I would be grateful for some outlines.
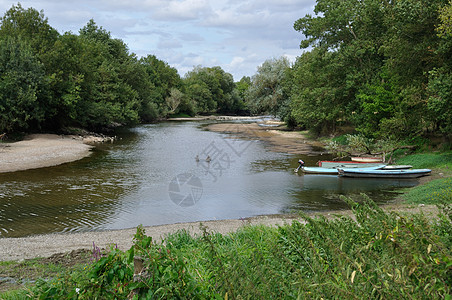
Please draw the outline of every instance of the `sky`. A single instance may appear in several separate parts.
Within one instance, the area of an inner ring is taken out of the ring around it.
[[[238,81],[244,76],[253,76],[265,60],[285,56],[292,62],[303,53],[299,46],[304,36],[293,29],[294,22],[307,14],[312,14],[316,0],[136,0],[21,0],[21,4],[25,9],[30,7],[43,12],[50,25],[62,34],[69,31],[75,34],[92,19],[100,26],[111,33],[112,37],[121,39],[127,44],[131,53],[135,53],[138,57],[154,55],[178,70],[182,77],[196,66],[209,67],[218,66],[234,76],[234,80]],[[2,17],[18,1],[0,0],[0,9]]]

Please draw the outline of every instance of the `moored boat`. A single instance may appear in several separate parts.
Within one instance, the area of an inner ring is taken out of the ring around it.
[[[382,158],[376,157],[351,157],[351,160],[357,162],[365,162],[369,163],[374,162],[381,162],[383,161]]]
[[[382,165],[382,162],[375,162],[371,163],[367,162],[345,161],[320,161],[319,163],[319,167],[330,168],[355,168],[370,167]]]
[[[308,167],[302,166],[301,168],[302,172],[306,173],[307,174],[315,174],[334,175],[338,175],[339,173],[339,169],[335,168],[314,167]],[[382,168],[386,166],[384,165],[378,165],[376,166],[365,167],[361,168],[355,170],[377,170]],[[350,170],[348,169],[341,169],[344,170]],[[354,169],[356,169],[355,168],[351,168]]]
[[[387,165],[381,170],[399,170],[406,169],[410,169],[413,167],[410,165]]]
[[[429,169],[412,169],[390,170],[374,170],[352,169],[337,169],[340,176],[348,177],[365,178],[395,178],[399,179],[410,178],[417,178],[423,176],[429,175],[432,171]]]

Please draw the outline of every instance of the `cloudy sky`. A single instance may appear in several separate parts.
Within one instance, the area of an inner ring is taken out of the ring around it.
[[[114,38],[119,38],[126,43],[131,51],[140,57],[153,54],[178,70],[181,76],[198,65],[205,67],[220,66],[227,72],[231,73],[237,82],[243,76],[253,76],[258,68],[266,59],[282,56],[286,56],[292,61],[303,52],[298,47],[303,36],[292,27],[296,20],[313,11],[315,0],[110,0],[21,0],[21,5],[25,8],[33,7],[39,11],[43,10],[51,26],[61,33],[68,31],[76,33],[91,19],[111,33]],[[0,8],[2,15],[18,1],[0,0]]]

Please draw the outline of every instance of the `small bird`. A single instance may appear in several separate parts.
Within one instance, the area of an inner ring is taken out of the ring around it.
[[[199,162],[199,156],[197,154],[195,158],[196,162]]]
[[[211,160],[210,156],[207,156],[206,161],[206,162],[210,162]]]

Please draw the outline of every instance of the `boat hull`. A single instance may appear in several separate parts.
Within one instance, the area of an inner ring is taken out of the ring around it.
[[[416,178],[428,175],[431,173],[431,169],[417,169],[409,170],[405,169],[399,170],[365,170],[359,169],[355,170],[351,169],[339,169],[338,173],[341,176],[347,177],[364,178],[387,178],[402,179],[406,178],[408,179],[412,178]]]
[[[315,174],[334,175],[338,175],[339,173],[339,169],[333,168],[313,167],[302,167],[301,169],[303,173],[310,174]],[[374,166],[362,168],[358,169],[360,170],[377,170],[382,168],[386,166],[384,165],[376,165],[378,166]],[[345,168],[341,170],[349,170]]]

